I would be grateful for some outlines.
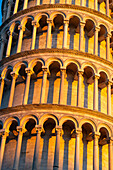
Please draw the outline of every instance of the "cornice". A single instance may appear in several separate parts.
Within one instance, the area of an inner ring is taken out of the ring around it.
[[[50,104],[29,104],[27,105],[23,105],[12,107],[10,107],[3,109],[0,110],[0,117],[8,114],[15,113],[15,114],[19,112],[24,112],[30,110],[28,111],[33,110],[31,111],[35,110],[39,111],[46,112],[48,111],[49,113],[52,109],[53,113],[55,110],[56,112],[59,111],[63,113],[64,112],[72,112],[73,116],[75,112],[76,113],[79,113],[85,115],[90,115],[91,117],[95,117],[103,119],[112,123],[113,123],[113,117],[105,114],[101,112],[96,111],[85,108],[79,107],[70,106],[66,105]]]
[[[26,51],[19,53],[15,53],[17,54],[12,55],[9,57],[5,58],[0,61],[0,66],[2,66],[7,63],[18,58],[24,57],[30,55],[36,54],[47,53],[56,53],[69,54],[83,56],[87,58],[89,58],[93,59],[97,61],[105,64],[112,67],[113,69],[113,63],[104,59],[100,57],[86,52],[82,52],[77,50],[65,49],[56,49],[58,48],[54,49],[48,49],[44,48],[46,49],[38,49]]]
[[[108,21],[112,24],[113,24],[113,19],[104,14],[100,12],[90,8],[77,5],[61,4],[44,4],[36,6],[23,10],[22,10],[17,13],[13,15],[9,18],[1,25],[0,30],[1,31],[4,26],[16,18],[27,13],[37,10],[45,9],[54,8],[58,8],[62,9],[60,8],[64,9],[62,8],[73,9],[78,10],[85,11],[98,16]]]

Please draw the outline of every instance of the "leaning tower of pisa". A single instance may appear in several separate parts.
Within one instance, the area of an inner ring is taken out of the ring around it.
[[[2,5],[2,24],[0,28],[0,170],[113,170],[113,18],[113,0],[3,0]]]

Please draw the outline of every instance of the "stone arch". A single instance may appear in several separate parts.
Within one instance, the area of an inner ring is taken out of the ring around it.
[[[14,31],[14,29],[17,23],[18,24],[20,25],[20,21],[16,20],[18,21],[13,22],[10,27],[9,29],[10,31]]]
[[[83,19],[83,22],[87,23],[86,22],[87,20],[91,20],[94,24],[96,27],[97,25],[97,21],[93,18],[89,16],[85,16]]]
[[[37,125],[39,121],[38,122],[38,118],[34,115],[26,115],[28,116],[24,116],[20,121],[20,126],[25,127],[26,123],[31,119],[32,119],[36,122],[36,126]]]
[[[39,120],[39,125],[42,125],[43,127],[44,122],[49,118],[53,119],[55,121],[56,125],[56,126],[60,124],[59,123],[58,119],[55,115],[51,114],[46,114],[42,116]]]
[[[25,26],[26,22],[27,24],[28,19],[34,20],[34,17],[32,16],[27,16],[23,18],[21,22],[21,25],[24,26]]]
[[[104,123],[100,123],[97,127],[97,132],[99,132],[101,128],[105,128],[107,131],[109,136],[107,137],[111,137],[112,135],[112,131],[110,127],[106,124]]]
[[[104,68],[99,68],[98,70],[98,74],[100,74],[100,72],[104,72],[109,80],[110,78],[110,74],[108,70]]]
[[[97,73],[97,69],[96,66],[91,63],[84,63],[86,62],[82,63],[81,68],[83,71],[84,69],[84,68],[89,66],[90,67],[93,69],[94,73]]]
[[[83,124],[88,123],[92,126],[93,130],[94,133],[97,129],[97,127],[95,123],[95,122],[90,119],[82,119],[79,123],[79,128],[81,128]]]
[[[35,20],[38,22],[43,15],[47,17],[47,19],[50,17],[48,13],[47,13],[41,12],[43,13],[40,13],[34,17],[34,21]]]
[[[3,126],[3,129],[9,130],[9,128],[12,122],[15,121],[16,121],[19,126],[20,122],[18,117],[11,117],[7,119],[6,119]]]
[[[64,68],[66,68],[69,64],[74,63],[76,66],[77,64],[78,70],[81,68],[80,63],[76,60],[71,59],[67,59],[64,63]]]
[[[58,11],[55,12],[54,12],[50,15],[50,19],[54,20],[54,19],[57,15],[61,15],[63,18],[64,20],[66,18],[66,14],[62,12]]]
[[[13,67],[9,65],[10,66],[5,67],[2,72],[1,74],[2,75],[0,76],[5,78],[8,70],[9,70],[9,69],[13,71]]]
[[[18,73],[19,70],[22,65],[25,65],[27,68],[28,65],[26,61],[21,61],[23,62],[19,62],[14,66],[13,71]]]
[[[40,62],[42,65],[43,67],[45,65],[45,61],[42,59],[35,59],[29,62],[31,63],[28,64],[28,68],[32,69],[36,64],[38,62]]]
[[[71,17],[75,17],[74,16],[79,18],[80,22],[83,21],[83,18],[80,14],[76,13],[70,13],[72,14],[68,14],[67,17],[68,21]]]
[[[76,129],[78,126],[78,122],[74,117],[68,116],[64,116],[62,117],[61,117],[59,121],[59,125],[62,126],[64,122],[66,122],[68,120],[72,121],[74,124]]]
[[[60,67],[64,66],[63,65],[63,63],[61,59],[57,58],[50,58],[46,60],[45,63],[45,65],[48,69],[49,67],[52,63],[56,61],[57,62],[60,64]]]
[[[102,25],[106,28],[107,32],[111,32],[111,29],[110,28],[106,23],[102,22],[98,22],[98,24],[99,28],[101,24]]]

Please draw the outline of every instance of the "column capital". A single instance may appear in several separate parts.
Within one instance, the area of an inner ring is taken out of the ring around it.
[[[112,34],[109,32],[107,32],[106,37],[107,37],[111,38]]]
[[[40,134],[42,130],[42,126],[40,125],[35,125],[36,132],[40,132]]]
[[[112,85],[113,83],[113,81],[109,80],[107,81],[107,85]]]
[[[13,36],[13,32],[14,31],[10,30],[6,33],[10,36]]]
[[[62,127],[63,126],[59,126],[57,125],[55,129],[57,130],[55,131],[60,131],[61,133]]]
[[[32,74],[34,73],[33,70],[29,69],[31,68],[26,68],[25,71],[26,73],[31,75]]]
[[[61,66],[60,70],[62,73],[66,73],[66,68],[62,68]]]
[[[22,30],[25,31],[25,26],[23,25],[19,25],[18,28],[18,30]]]
[[[33,22],[32,20],[32,25],[37,26],[38,28],[39,24],[35,19]]]
[[[18,132],[23,132],[23,127],[21,126],[17,126],[16,128]]]
[[[93,136],[95,140],[96,139],[99,139],[100,137],[100,132],[94,132]]]
[[[77,128],[76,131],[76,135],[80,135],[82,133],[82,129],[81,128]]]
[[[96,31],[100,31],[100,27],[99,26],[95,26],[94,30]]]
[[[52,19],[47,19],[47,23],[52,23]]]
[[[18,76],[19,75],[15,72],[11,72],[10,74],[15,80]]]
[[[64,24],[69,24],[69,19],[65,19],[64,22]]]
[[[82,70],[78,70],[77,74],[78,72],[78,75],[83,75],[84,71]]]
[[[43,72],[47,72],[47,67],[43,66],[42,67]]]
[[[113,143],[113,137],[109,137],[109,143]]]
[[[0,129],[0,136],[8,136],[9,132],[8,134],[8,130],[7,132],[6,129]]]
[[[0,83],[5,80],[5,77],[0,77]]]
[[[100,78],[100,74],[96,74],[96,72],[93,77],[95,79],[99,79]]]
[[[86,22],[82,21],[80,22],[80,26],[85,26]]]

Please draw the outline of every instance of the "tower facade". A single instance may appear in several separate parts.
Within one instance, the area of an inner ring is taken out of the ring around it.
[[[113,18],[113,0],[33,0],[3,0],[2,5],[2,25],[0,29],[0,106],[0,170],[25,170],[23,169],[33,170],[113,170],[112,160],[113,158],[113,148],[112,144],[113,138],[113,64]]]

